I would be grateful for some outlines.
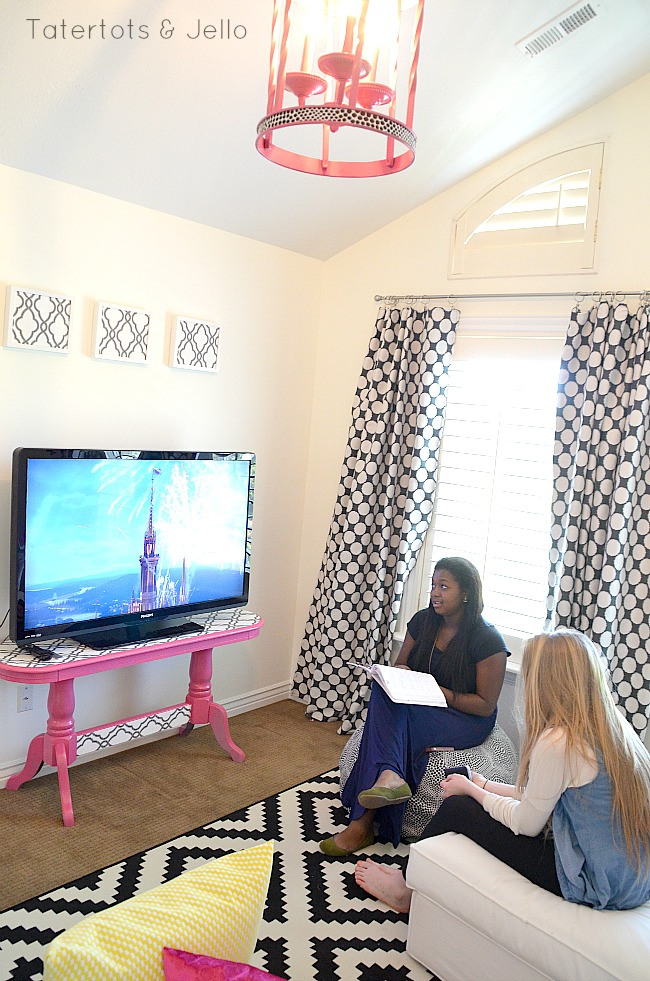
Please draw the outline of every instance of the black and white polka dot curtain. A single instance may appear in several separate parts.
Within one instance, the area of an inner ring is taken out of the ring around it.
[[[554,483],[549,612],[550,624],[578,629],[591,637],[607,657],[617,702],[640,735],[647,727],[650,698],[650,361],[649,305],[642,304],[634,315],[625,303],[600,302],[587,312],[572,311],[560,372],[554,460]]]
[[[333,518],[294,677],[294,690],[307,705],[307,716],[320,721],[342,719],[340,733],[352,732],[364,717],[370,690],[364,673],[349,666],[350,661],[389,663],[391,641],[406,577],[414,563],[432,516],[439,449],[446,405],[446,385],[459,313],[437,307],[418,312],[410,308],[380,309],[355,396],[347,446]]]

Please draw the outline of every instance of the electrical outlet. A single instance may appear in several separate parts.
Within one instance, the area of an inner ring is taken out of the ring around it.
[[[20,712],[31,711],[33,707],[32,697],[33,697],[33,685],[22,684],[17,686],[17,711]]]

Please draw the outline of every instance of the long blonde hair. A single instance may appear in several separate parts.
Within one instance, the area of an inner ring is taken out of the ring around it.
[[[587,760],[599,755],[612,784],[612,824],[618,823],[623,833],[627,853],[641,871],[643,853],[650,862],[650,754],[638,736],[616,707],[608,685],[606,670],[600,655],[590,639],[576,630],[562,629],[530,638],[525,647],[522,664],[523,704],[525,726],[517,784],[521,790],[527,781],[532,750],[542,733],[550,727],[562,727],[566,735],[567,755],[573,750]]]

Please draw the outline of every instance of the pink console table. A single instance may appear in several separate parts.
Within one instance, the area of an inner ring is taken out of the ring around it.
[[[74,825],[68,769],[78,756],[157,732],[179,730],[183,735],[196,724],[209,723],[219,745],[237,762],[243,762],[246,754],[231,740],[226,710],[211,698],[212,648],[257,637],[263,623],[261,617],[244,610],[230,610],[193,618],[203,626],[200,631],[168,639],[139,643],[98,651],[71,641],[43,643],[54,655],[52,660],[42,661],[7,640],[0,642],[0,678],[20,684],[49,684],[47,729],[31,741],[24,769],[8,779],[6,788],[13,791],[36,775],[44,763],[57,768],[64,826]],[[77,732],[74,720],[74,679],[78,677],[190,652],[189,686],[185,702],[148,714]]]

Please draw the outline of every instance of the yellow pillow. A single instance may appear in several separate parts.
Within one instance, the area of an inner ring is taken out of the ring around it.
[[[235,961],[248,962],[254,950],[264,908],[272,867],[273,845],[271,841],[209,861],[197,868],[187,871],[169,882],[99,913],[90,915],[55,939],[49,946],[45,958],[44,981],[157,981],[164,981],[163,947],[171,947]]]

